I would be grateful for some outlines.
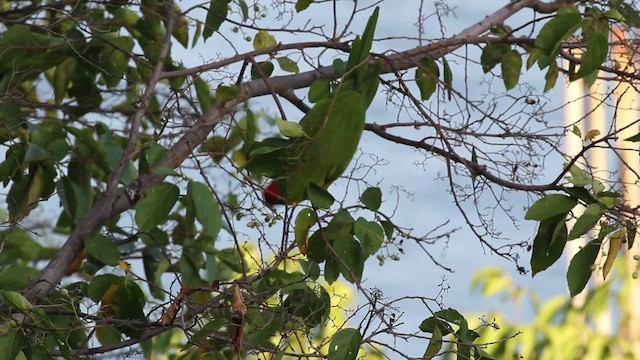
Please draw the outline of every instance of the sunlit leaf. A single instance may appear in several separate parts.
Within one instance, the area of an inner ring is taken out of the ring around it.
[[[603,279],[607,279],[606,278],[612,268],[616,258],[623,243],[626,239],[626,234],[622,229],[617,231],[609,236],[609,246],[606,259],[602,269],[603,275]]]

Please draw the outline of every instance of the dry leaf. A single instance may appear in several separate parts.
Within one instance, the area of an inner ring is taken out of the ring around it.
[[[241,293],[239,284],[236,282],[233,286],[233,295],[231,307],[233,313],[231,321],[234,327],[233,346],[239,358],[242,350],[243,334],[244,316],[247,311],[247,307],[245,302]]]

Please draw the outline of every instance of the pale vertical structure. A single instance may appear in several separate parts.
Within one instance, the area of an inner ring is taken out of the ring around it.
[[[640,180],[637,175],[640,171],[640,143],[629,142],[624,140],[640,132],[640,126],[638,120],[640,113],[638,109],[639,105],[637,93],[632,84],[625,82],[620,82],[615,91],[618,105],[616,109],[616,118],[617,146],[619,150],[621,164],[619,174],[623,189],[623,197],[625,204],[633,208],[640,205]],[[633,354],[636,358],[640,358],[640,281],[632,281],[623,305],[627,309],[629,316],[621,321],[623,335],[634,342]],[[626,46],[620,45],[614,47],[613,53],[621,69],[634,74],[638,70],[634,68],[633,59],[636,51]],[[636,268],[636,263],[633,259],[633,251],[626,251],[626,258],[627,276],[631,276]],[[627,37],[621,29],[614,29],[614,40],[622,40]],[[638,247],[637,243],[634,248]]]
[[[585,115],[585,86],[582,80],[572,81],[565,84],[564,99],[564,120],[566,128],[571,129],[575,126],[579,129],[581,133],[584,133],[583,124],[582,120]],[[580,137],[571,133],[567,133],[565,137],[565,152],[570,159],[577,155],[582,149],[583,143]],[[568,259],[572,259],[575,254],[580,250],[580,246],[584,245],[583,239],[577,239],[567,243],[566,250]],[[583,290],[580,294],[576,295],[572,300],[573,305],[580,308],[585,302],[587,291]],[[573,211],[575,218],[579,217],[584,209],[580,206],[576,206]],[[567,228],[571,229],[576,219],[572,219],[567,222]]]
[[[596,141],[608,134],[608,125],[606,109],[604,105],[605,98],[605,94],[607,90],[607,84],[601,80],[597,80],[589,90],[587,131],[596,131],[600,134],[596,136],[591,140]],[[602,147],[596,147],[591,150],[588,155],[589,167],[593,170],[592,176],[597,179],[604,180],[608,180],[608,164],[607,149]],[[613,333],[613,318],[611,308],[606,308],[595,318],[595,328],[598,333],[610,335]],[[596,286],[603,284],[605,280],[604,279],[601,271],[598,271],[593,279]],[[600,252],[596,261],[596,265],[603,263],[602,256],[602,252]],[[595,229],[591,237],[597,236],[597,231],[600,229]]]

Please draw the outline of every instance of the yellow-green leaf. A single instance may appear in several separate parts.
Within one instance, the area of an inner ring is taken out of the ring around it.
[[[255,36],[253,41],[253,45],[256,50],[266,48],[272,47],[278,44],[275,38],[275,37],[265,30],[259,30]]]
[[[622,228],[609,236],[609,248],[607,252],[607,256],[605,262],[603,266],[603,277],[605,280],[609,273],[614,263],[622,244],[626,239],[624,230]]]

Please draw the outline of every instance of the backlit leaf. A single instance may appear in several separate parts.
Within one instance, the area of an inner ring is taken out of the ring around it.
[[[136,211],[135,218],[138,227],[143,231],[148,231],[165,222],[171,210],[178,199],[179,195],[179,188],[173,184],[165,183],[161,183],[151,186],[146,192],[146,196],[141,199],[135,206]]]
[[[361,194],[360,200],[369,210],[376,211],[380,208],[382,199],[381,189],[377,187],[369,187]]]
[[[106,265],[115,266],[119,264],[120,255],[118,251],[117,247],[113,241],[100,233],[93,233],[95,234],[85,235],[84,240],[85,248],[89,254]]]
[[[308,208],[303,208],[298,214],[295,221],[295,225],[294,232],[296,244],[297,244],[300,251],[303,255],[307,254],[308,241],[309,237],[309,230],[316,222],[316,217],[315,213],[312,209]]]
[[[537,220],[539,221],[551,218],[559,214],[568,213],[571,209],[577,205],[577,199],[559,194],[550,194],[538,200],[530,207],[525,216],[525,220]]]
[[[591,241],[586,245],[571,259],[567,273],[567,281],[571,297],[578,295],[583,290],[591,276],[591,274],[594,269],[594,263],[600,249],[600,243],[596,241]]]
[[[349,328],[345,328],[337,332],[332,339],[329,346],[329,352],[327,358],[329,360],[352,360],[356,359],[362,341],[362,337],[357,329]]]
[[[426,100],[430,98],[437,88],[439,73],[439,69],[437,64],[433,58],[429,57],[426,57],[420,60],[420,64],[416,70],[415,75],[415,79],[421,94],[421,99]]]
[[[228,4],[231,0],[211,0],[205,23],[205,27],[203,31],[202,35],[205,40],[209,38],[215,31],[217,31],[226,18],[228,11]]]
[[[275,37],[265,30],[259,30],[255,36],[253,41],[253,45],[256,50],[267,48],[276,46],[277,44]]]
[[[216,239],[222,227],[222,215],[220,207],[211,190],[208,186],[202,183],[191,181],[188,186],[188,195],[193,203],[196,217],[203,227],[203,233],[209,237],[212,241]]]
[[[576,221],[568,236],[568,240],[572,240],[578,238],[583,235],[587,233],[593,226],[597,224],[599,220],[603,215],[604,211],[600,204],[594,203],[595,204],[590,204],[580,217]]]
[[[287,57],[277,57],[276,59],[280,67],[283,71],[294,73],[298,73],[299,72],[299,68],[296,62],[295,62]]]
[[[502,60],[502,73],[503,81],[507,90],[511,90],[518,84],[521,70],[522,66],[522,59],[517,50],[511,50],[507,53],[506,53]]]
[[[607,256],[604,264],[602,269],[603,275],[603,279],[607,279],[606,278],[612,268],[623,242],[626,240],[625,232],[622,229],[617,231],[609,236],[609,248],[607,252]]]

